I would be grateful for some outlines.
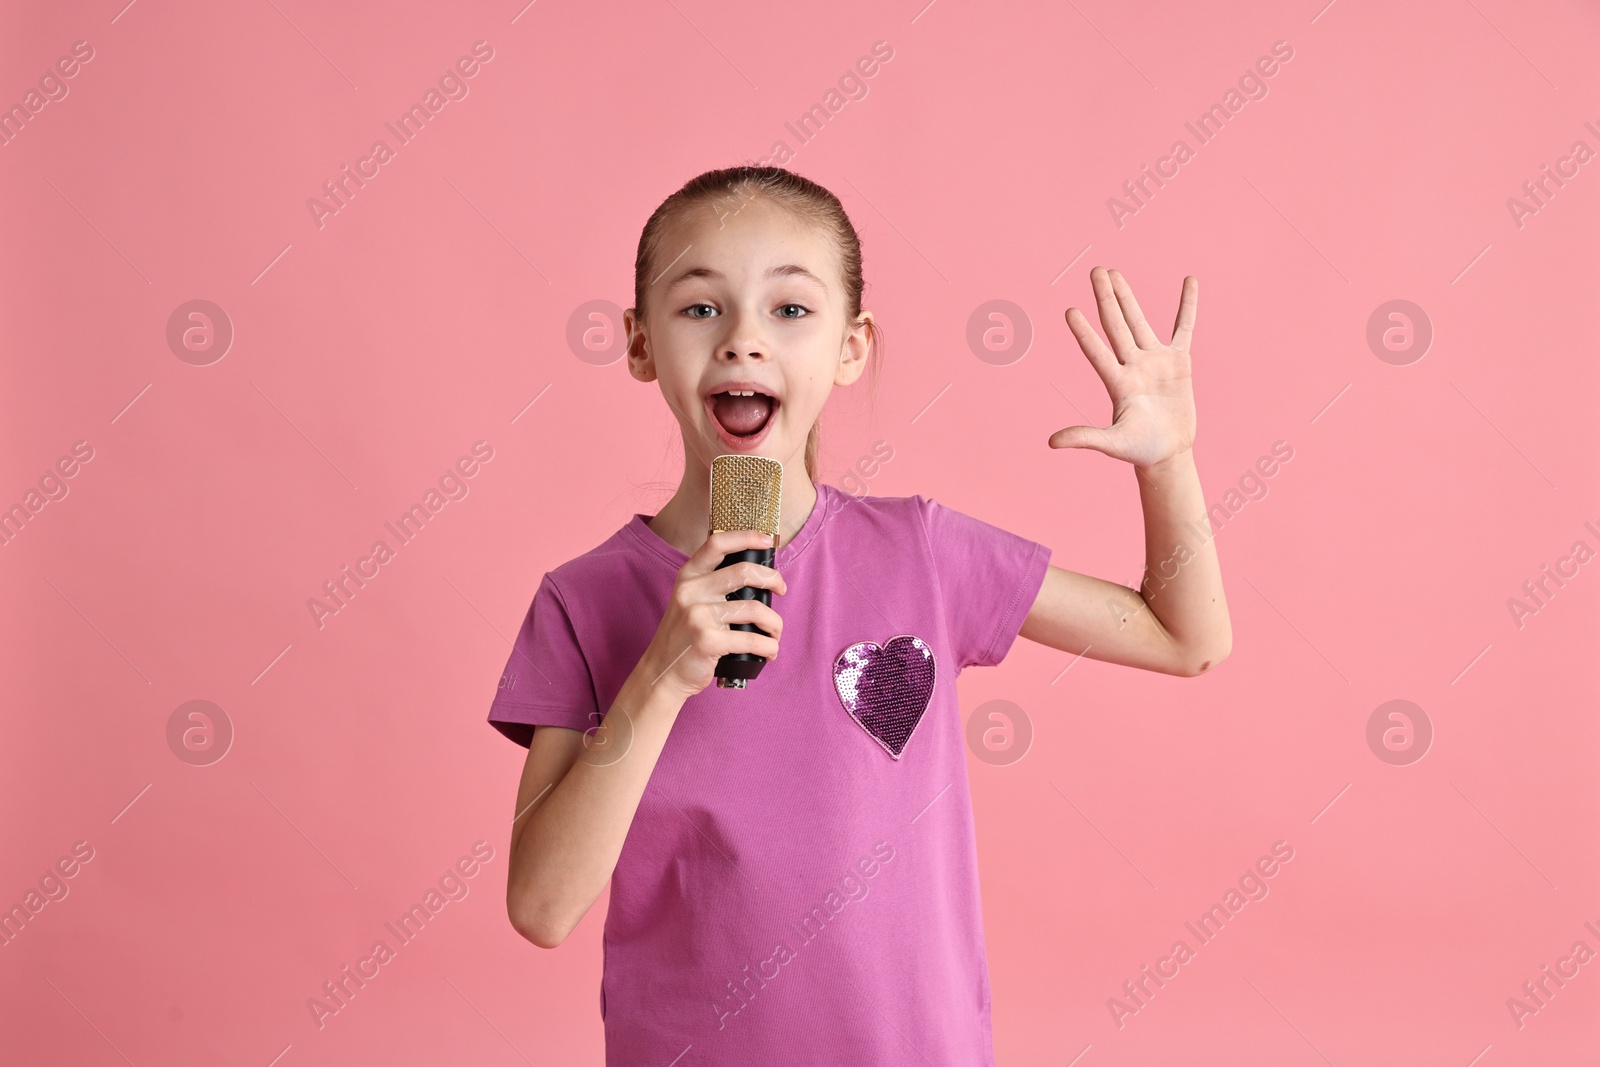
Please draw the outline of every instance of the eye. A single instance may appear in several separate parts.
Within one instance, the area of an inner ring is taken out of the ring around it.
[[[709,315],[705,315],[693,314],[698,309],[705,309],[715,314],[716,309],[707,303],[702,302],[698,302],[684,309],[684,313],[688,314],[690,318],[701,319],[712,317]]]
[[[780,317],[791,318],[798,318],[810,313],[810,310],[799,304],[791,303],[780,306],[778,310]],[[783,314],[789,309],[797,309],[801,314],[795,315]]]

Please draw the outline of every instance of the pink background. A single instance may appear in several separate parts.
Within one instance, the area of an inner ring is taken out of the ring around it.
[[[1217,534],[1236,640],[1220,670],[1190,681],[1081,660],[1020,640],[1005,665],[960,680],[963,714],[994,698],[1019,704],[1037,734],[1024,759],[1001,767],[971,759],[1001,1064],[1577,1064],[1600,1046],[1600,960],[1518,1028],[1505,1002],[1600,924],[1595,643],[1600,564],[1589,563],[1519,629],[1507,602],[1580,539],[1600,551],[1594,410],[1600,161],[1589,163],[1519,228],[1505,202],[1581,139],[1600,150],[1599,19],[1582,3],[1274,4],[844,4],[773,8],[695,0],[625,5],[162,3],[9,5],[0,45],[0,103],[17,102],[80,39],[95,55],[0,153],[5,212],[0,505],[19,504],[78,440],[94,455],[0,552],[6,694],[0,905],[14,905],[80,840],[94,855],[0,954],[0,1022],[10,1062],[248,1065],[600,1063],[600,903],[559,951],[521,941],[504,916],[506,844],[522,753],[484,722],[500,669],[541,574],[665,501],[681,471],[677,429],[654,387],[577,357],[566,324],[588,300],[631,304],[634,243],[658,201],[700,170],[758,159],[880,39],[895,55],[788,165],[838,192],[863,234],[871,306],[889,338],[881,394],[837,393],[825,421],[825,478],[836,483],[881,439],[895,454],[865,485],[881,496],[920,493],[1054,546],[1056,564],[1131,585],[1144,560],[1133,473],[1098,453],[1048,450],[1053,430],[1110,416],[1104,391],[1064,326],[1066,306],[1092,307],[1089,268],[1120,267],[1165,336],[1185,273],[1202,280],[1194,348],[1203,486],[1215,505],[1281,440],[1294,453]],[[1296,850],[1270,888],[1120,1029],[1106,1004],[1280,839]],[[425,931],[319,1030],[306,1005],[480,839],[494,856]],[[480,439],[494,448],[467,488],[320,630],[306,605]],[[305,203],[371,146],[478,39],[495,54],[425,129],[319,229]],[[1253,101],[1119,229],[1106,205],[1279,40],[1295,50]],[[236,332],[223,359],[195,367],[167,346],[168,317],[193,298],[219,304]],[[1419,304],[1435,330],[1424,358],[1396,367],[1367,347],[1368,316],[1393,298]],[[967,347],[968,317],[993,298],[1023,307],[1036,336],[1021,359],[993,366]],[[1435,735],[1422,760],[1391,766],[1367,746],[1367,719],[1392,698],[1423,708]],[[224,759],[195,767],[168,746],[174,709],[197,698],[220,706],[235,733]]]

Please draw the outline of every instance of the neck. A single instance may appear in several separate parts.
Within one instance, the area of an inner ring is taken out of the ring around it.
[[[659,537],[688,555],[693,555],[705,542],[709,534],[710,496],[710,468],[692,452],[687,452],[683,480],[674,495],[647,524]],[[812,513],[818,494],[807,473],[802,455],[785,463],[783,471],[779,542],[780,548],[796,535]]]

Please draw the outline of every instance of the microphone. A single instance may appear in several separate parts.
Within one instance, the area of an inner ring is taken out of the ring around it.
[[[746,549],[726,555],[716,570],[747,560],[771,567],[778,542],[781,495],[782,463],[766,457],[734,453],[713,457],[710,476],[710,533],[731,530],[754,530],[770,534],[774,538],[772,547]],[[745,689],[749,680],[757,677],[767,660],[753,653],[730,653],[720,657],[714,672],[719,688]],[[770,607],[770,589],[746,586],[726,595],[727,600],[759,600]],[[730,629],[769,635],[752,623],[732,623]]]

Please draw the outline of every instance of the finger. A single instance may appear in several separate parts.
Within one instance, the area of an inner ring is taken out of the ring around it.
[[[727,555],[743,550],[772,547],[772,537],[765,532],[742,530],[728,530],[711,534],[703,544],[685,564],[681,570],[691,577],[712,573]]]
[[[724,581],[728,586],[728,592],[747,587],[766,589],[781,595],[787,592],[786,581],[780,573],[774,569],[755,562],[747,561],[724,568],[718,573],[724,576]]]
[[[1160,347],[1161,343],[1145,317],[1135,298],[1130,285],[1119,271],[1113,269],[1108,272],[1118,303],[1135,341],[1141,349],[1151,349]]]
[[[1180,298],[1180,303],[1172,335],[1171,346],[1177,348],[1187,348],[1191,340],[1197,310],[1198,288],[1198,279],[1193,276],[1185,276]]]
[[[1075,307],[1069,307],[1066,313],[1066,322],[1083,352],[1102,381],[1109,386],[1121,364],[1115,354],[1100,338],[1082,311]]]
[[[780,637],[783,629],[783,618],[775,609],[757,600],[730,600],[713,607],[713,617],[724,628],[736,623],[754,624],[774,638]]]
[[[751,561],[744,561],[714,571],[695,580],[697,591],[709,600],[725,598],[728,593],[747,587],[768,589],[784,595],[787,591],[786,583],[780,573],[773,569]]]
[[[1125,363],[1126,357],[1138,349],[1124,318],[1106,268],[1097,266],[1091,270],[1091,282],[1096,296],[1097,306],[1102,327],[1119,361]]]
[[[1083,425],[1077,425],[1060,430],[1050,436],[1048,443],[1053,448],[1083,448],[1098,451],[1115,458],[1122,458],[1114,427],[1105,428]]]
[[[752,631],[732,630],[727,629],[713,632],[710,638],[700,649],[708,655],[715,655],[719,658],[723,655],[742,652],[755,654],[769,660],[776,658],[779,646],[778,640],[774,637]]]
[[[779,644],[774,638],[747,631],[729,631],[727,636],[731,639],[727,651],[733,653],[752,653],[769,661],[777,659]]]

